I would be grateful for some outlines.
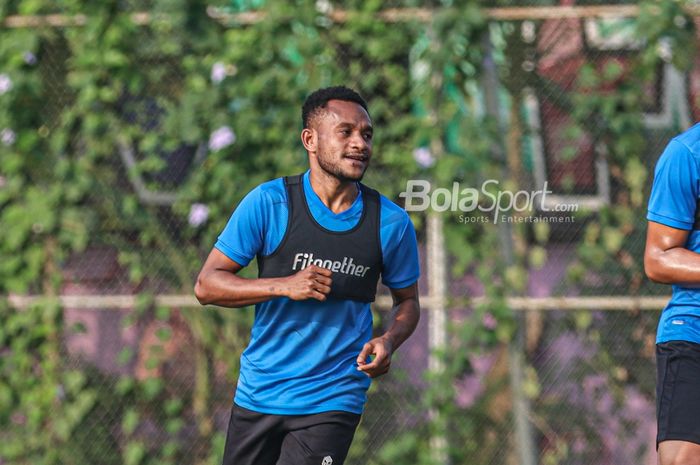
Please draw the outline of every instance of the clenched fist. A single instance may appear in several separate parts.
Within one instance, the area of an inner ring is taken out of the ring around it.
[[[327,269],[319,267],[315,265],[312,265],[284,279],[283,286],[287,297],[293,300],[304,300],[312,298],[321,301],[325,301],[331,290],[332,278],[331,279],[332,272]]]

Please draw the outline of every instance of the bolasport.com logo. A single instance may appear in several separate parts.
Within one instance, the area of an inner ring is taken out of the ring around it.
[[[458,218],[460,223],[491,223],[496,224],[500,222],[519,223],[535,223],[539,222],[558,223],[573,223],[574,215],[563,216],[559,213],[575,213],[580,205],[563,203],[552,205],[547,196],[552,194],[546,181],[542,189],[531,191],[523,190],[515,191],[501,188],[499,180],[491,179],[483,182],[479,189],[472,187],[462,187],[459,182],[454,182],[451,189],[440,187],[434,189],[428,180],[408,180],[405,191],[398,195],[405,200],[405,211],[425,211],[429,209],[438,212],[461,212]],[[537,212],[541,214],[532,215]]]

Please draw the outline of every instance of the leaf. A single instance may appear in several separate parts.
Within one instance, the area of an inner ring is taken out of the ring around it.
[[[618,252],[621,248],[624,240],[624,234],[617,228],[609,227],[603,230],[603,240],[606,251],[610,253],[614,253]]]
[[[533,232],[537,243],[542,244],[546,244],[549,238],[550,232],[550,227],[548,223],[544,222],[533,223]]]
[[[139,424],[140,419],[140,415],[138,411],[134,408],[129,408],[125,413],[122,419],[122,431],[127,435],[132,435],[135,431]]]
[[[79,371],[71,371],[63,374],[63,384],[64,382],[66,392],[71,393],[77,393],[82,389],[86,382],[86,378],[85,374]]]
[[[536,399],[540,396],[541,390],[541,386],[536,370],[530,366],[525,367],[525,376],[523,382],[523,392],[528,398],[532,399]]]
[[[184,420],[181,418],[175,418],[167,421],[165,425],[166,432],[169,434],[174,435],[181,431],[184,426]]]
[[[524,290],[526,285],[528,276],[526,271],[522,267],[518,266],[511,266],[505,269],[505,277],[507,285],[511,288],[516,292]]]
[[[142,392],[146,401],[151,401],[162,392],[164,385],[162,380],[158,378],[149,378],[143,382],[142,387]]]
[[[146,449],[143,443],[139,442],[129,442],[126,446],[123,453],[124,459],[124,465],[138,465],[142,462],[145,457],[146,453]]]
[[[131,392],[135,388],[135,383],[133,379],[129,377],[121,377],[117,383],[116,382],[115,391],[119,396],[125,396]]]
[[[545,248],[540,246],[533,246],[529,251],[529,262],[530,266],[534,269],[541,269],[546,262],[547,258],[547,252]]]
[[[172,336],[172,329],[168,327],[164,327],[162,328],[158,328],[156,331],[156,335],[158,339],[162,342],[166,342],[170,340]]]
[[[168,440],[163,446],[161,450],[162,455],[167,458],[174,457],[181,448],[178,441],[172,440]]]
[[[575,312],[574,319],[576,326],[580,330],[587,330],[591,325],[593,320],[591,311],[579,311]]]
[[[169,321],[171,316],[171,312],[170,308],[163,306],[158,306],[155,311],[156,318],[160,321],[165,322]]]
[[[181,411],[184,405],[182,399],[170,399],[165,403],[164,408],[164,412],[169,416],[178,415]]]
[[[615,80],[621,76],[624,71],[624,69],[617,60],[609,60],[605,65],[603,69],[603,76],[605,80],[610,81]]]
[[[122,348],[117,356],[117,363],[122,366],[128,365],[131,361],[134,355],[134,350],[129,347]]]
[[[79,322],[75,322],[70,328],[69,331],[74,334],[86,334],[87,332],[87,328],[85,324],[81,321],[77,321]]]

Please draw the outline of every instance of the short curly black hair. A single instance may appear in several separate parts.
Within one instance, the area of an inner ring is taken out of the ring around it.
[[[338,100],[354,102],[362,106],[369,115],[369,110],[365,101],[356,91],[344,86],[331,86],[333,87],[322,88],[315,91],[307,97],[302,107],[302,120],[304,128],[308,128],[310,120],[321,110],[325,108],[329,100]]]

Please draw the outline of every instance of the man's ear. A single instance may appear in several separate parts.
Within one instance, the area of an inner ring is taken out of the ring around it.
[[[317,146],[318,135],[315,129],[308,128],[304,128],[301,133],[301,140],[305,148],[309,152],[316,152]]]

